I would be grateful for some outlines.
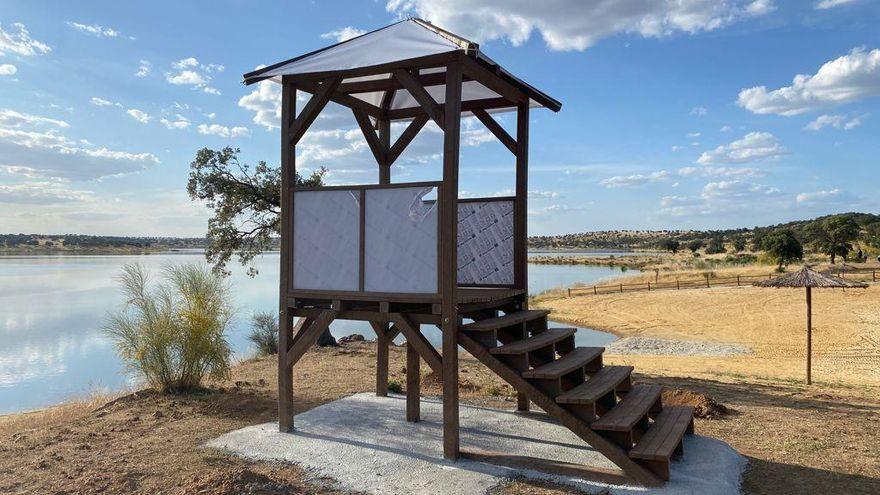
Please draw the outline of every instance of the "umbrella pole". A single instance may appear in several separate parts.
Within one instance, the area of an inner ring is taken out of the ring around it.
[[[811,349],[812,345],[811,332],[812,323],[811,294],[811,287],[807,286],[806,291],[807,317],[807,344],[806,367],[806,381],[809,386],[811,383]]]

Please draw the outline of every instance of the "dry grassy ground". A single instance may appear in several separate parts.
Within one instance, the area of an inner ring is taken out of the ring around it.
[[[725,287],[721,288],[630,292],[622,294],[589,295],[567,298],[559,294],[550,294],[535,299],[534,306],[552,309],[555,320],[608,331],[621,336],[646,336],[675,339],[736,343],[748,345],[755,351],[753,355],[721,358],[669,357],[629,357],[638,365],[661,372],[680,375],[711,368],[732,376],[740,375],[771,379],[798,380],[804,376],[805,348],[805,295],[803,289],[772,289],[749,287]],[[880,385],[880,284],[864,289],[814,289],[813,294],[813,378],[817,381]],[[755,267],[742,270],[727,270],[733,274],[754,272]]]
[[[242,426],[275,420],[275,359],[267,358],[245,362],[234,368],[231,380],[216,384],[202,393],[172,396],[140,391],[101,405],[82,403],[29,414],[0,417],[0,493],[79,494],[103,493],[228,494],[336,493],[293,466],[253,463],[200,447],[209,439]],[[689,392],[663,396],[665,401],[693,397],[691,391],[710,395],[732,410],[720,419],[697,419],[697,432],[723,439],[749,457],[752,466],[744,481],[750,493],[777,495],[787,493],[877,493],[880,486],[880,460],[876,447],[880,442],[880,430],[871,426],[880,414],[880,402],[875,389],[818,385],[809,389],[797,384],[726,376],[712,377],[711,370],[703,370],[703,376],[680,377],[636,374],[636,380],[649,380]],[[373,343],[352,343],[336,349],[312,349],[295,369],[297,413],[350,394],[374,389],[375,347]],[[462,401],[494,407],[513,408],[512,389],[470,357],[461,356]],[[566,489],[517,481],[498,489],[496,493],[567,493]],[[395,347],[391,353],[391,379],[405,384],[405,351]],[[424,395],[437,395],[441,391],[432,376],[424,376]]]

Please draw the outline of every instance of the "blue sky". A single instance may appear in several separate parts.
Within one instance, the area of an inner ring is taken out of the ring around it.
[[[416,15],[480,43],[484,52],[516,74],[564,103],[561,113],[534,110],[531,124],[530,233],[547,234],[590,230],[720,228],[770,224],[840,211],[879,211],[880,140],[880,4],[874,0],[613,1],[413,0],[325,2],[33,1],[4,0],[0,14],[0,232],[31,232],[203,236],[209,212],[185,196],[189,163],[199,147],[239,146],[245,161],[279,163],[278,85],[242,86],[241,73]],[[298,147],[300,168],[328,167],[332,183],[374,183],[377,169],[349,111],[330,107]],[[477,121],[464,122],[461,194],[475,196],[502,194],[513,187],[513,158]],[[428,126],[393,168],[393,182],[440,178],[440,133]],[[510,128],[511,116],[501,116],[502,124]]]

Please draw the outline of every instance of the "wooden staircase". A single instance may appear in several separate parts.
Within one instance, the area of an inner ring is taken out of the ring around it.
[[[693,433],[693,408],[689,406],[662,407],[661,386],[631,383],[632,366],[604,366],[602,360],[604,347],[575,347],[575,328],[547,328],[547,310],[518,310],[499,316],[494,310],[467,315],[476,321],[460,325],[459,344],[534,403],[620,467],[625,473],[640,483],[655,486],[669,479],[670,459],[683,454],[682,439],[686,433]]]

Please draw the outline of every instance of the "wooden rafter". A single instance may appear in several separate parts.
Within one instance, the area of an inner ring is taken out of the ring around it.
[[[373,127],[367,115],[359,109],[354,108],[352,111],[357,122],[367,142],[369,147],[377,162],[380,166],[386,164],[388,151],[386,147],[382,144]]]
[[[395,325],[401,330],[407,341],[407,345],[412,347],[416,351],[432,370],[439,374],[442,373],[442,359],[440,355],[419,330],[417,325],[412,322],[405,314],[397,314],[394,318]]]
[[[341,82],[341,78],[337,77],[324,80],[291,126],[290,138],[290,145],[294,145],[298,142],[326,105],[331,99],[335,90]]]
[[[467,112],[476,109],[483,109],[487,110],[494,109],[512,109],[517,106],[504,98],[488,98],[476,100],[469,100],[461,103],[461,112]],[[410,107],[412,108],[394,109],[387,111],[387,116],[391,121],[406,119],[410,119],[425,113],[423,107]],[[445,113],[445,104],[439,104],[440,111]]]
[[[462,64],[464,73],[500,95],[511,102],[516,103],[523,103],[528,102],[528,96],[514,86],[503,79],[498,75],[486,68],[479,62],[471,57],[462,57]]]
[[[423,127],[428,122],[429,118],[427,115],[420,115],[412,121],[398,138],[387,154],[387,162],[389,166],[393,164],[406,148],[418,134]]]
[[[427,114],[442,129],[444,129],[444,113],[442,108],[427,91],[423,85],[409,72],[405,70],[399,69],[394,71],[394,76],[413,97],[420,105],[423,112]]]
[[[363,111],[368,115],[374,118],[380,118],[383,113],[378,106],[369,103],[365,101],[349,95],[339,92],[338,87],[329,100],[348,108],[357,108]],[[318,92],[321,86],[313,82],[302,82],[297,84],[297,88],[307,93],[314,94]]]
[[[347,94],[368,93],[380,91],[391,91],[404,88],[400,81],[393,77],[388,78],[367,80],[363,81],[348,82],[341,84],[337,91]],[[445,76],[444,72],[433,72],[421,75],[416,79],[424,86],[433,86],[445,84]],[[469,77],[463,77],[463,81],[469,81],[473,79]]]
[[[508,149],[511,153],[516,154],[517,152],[517,147],[515,139],[511,137],[509,133],[484,109],[474,109],[472,112],[474,116],[484,124],[488,130],[490,130]]]

